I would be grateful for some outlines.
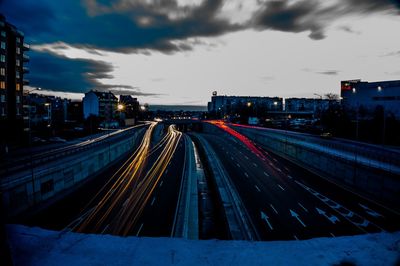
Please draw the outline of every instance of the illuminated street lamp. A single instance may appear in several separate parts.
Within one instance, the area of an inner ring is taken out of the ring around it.
[[[124,108],[125,106],[122,104],[118,104],[117,108],[119,112],[120,111],[121,112]]]
[[[382,87],[380,86],[377,87],[378,92],[381,92],[382,91]]]
[[[247,102],[247,107],[251,107],[252,105],[252,103],[251,102]]]

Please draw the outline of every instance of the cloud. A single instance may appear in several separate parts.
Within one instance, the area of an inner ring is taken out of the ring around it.
[[[395,51],[384,54],[383,57],[392,56],[400,56],[400,49],[399,51]]]
[[[187,41],[194,38],[219,36],[230,32],[252,28],[260,30],[268,29],[295,33],[309,31],[309,37],[316,40],[326,38],[326,29],[332,22],[346,15],[365,15],[377,12],[384,12],[398,15],[400,8],[399,0],[334,0],[330,1],[316,0],[276,0],[258,1],[259,9],[254,13],[249,13],[249,18],[239,23],[233,23],[235,14],[224,15],[226,2],[222,0],[204,0],[186,4],[177,0],[118,0],[114,1],[86,0],[79,1],[27,0],[2,0],[0,4],[0,8],[9,20],[25,32],[29,42],[36,44],[62,42],[99,53],[103,50],[115,51],[125,53],[149,52],[148,50],[157,50],[168,54],[181,51],[190,51],[200,43]]]
[[[333,2],[331,0],[328,4],[324,1],[318,0],[302,0],[293,2],[288,0],[273,0],[264,2],[252,21],[252,25],[259,30],[269,29],[281,31],[297,33],[306,31],[310,31],[309,38],[316,40],[320,40],[326,37],[325,31],[328,25],[346,15],[366,15],[378,12],[383,12],[400,15],[400,2],[397,0],[383,0],[379,1],[373,0],[340,0]]]
[[[324,71],[316,72],[317,74],[328,75],[338,75],[339,71],[335,70],[328,70]]]
[[[30,86],[43,88],[44,90],[70,92],[74,93],[81,92],[85,92],[91,89],[96,89],[102,91],[111,91],[117,94],[125,94],[147,96],[154,96],[158,93],[149,93],[143,92],[137,87],[124,84],[106,84],[101,82],[102,79],[112,79],[113,66],[106,62],[87,59],[71,59],[55,54],[45,52],[33,51],[30,52],[30,65],[29,63],[30,72],[29,76],[30,82]]]

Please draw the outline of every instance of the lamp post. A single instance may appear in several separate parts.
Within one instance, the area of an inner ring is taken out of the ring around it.
[[[120,120],[119,124],[121,125],[119,125],[121,128],[122,116],[122,111],[124,110],[125,106],[121,103],[120,102],[117,106],[117,108],[119,112],[119,120]]]
[[[40,87],[27,91],[28,107],[28,136],[30,160],[31,172],[32,192],[33,205],[36,201],[35,198],[35,188],[34,171],[33,167],[32,148],[32,143],[31,124],[31,106],[30,93],[34,91],[39,91],[42,89]]]

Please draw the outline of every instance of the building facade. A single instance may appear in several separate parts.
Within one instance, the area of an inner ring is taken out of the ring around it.
[[[29,45],[24,43],[24,34],[13,25],[7,22],[4,16],[0,15],[0,123],[2,132],[7,132],[9,140],[4,140],[8,142],[18,140],[22,137],[23,129],[23,86],[29,83],[24,78],[24,74],[28,72],[28,68],[23,65],[30,60],[26,53],[29,49]]]
[[[84,118],[87,119],[91,115],[93,115],[103,119],[103,120],[110,121],[116,117],[117,113],[118,98],[114,94],[110,92],[101,92],[92,90],[84,94],[83,103],[83,110]]]
[[[363,81],[359,80],[351,80],[341,81],[341,92],[342,102],[345,108],[353,110],[360,110],[361,107],[368,113],[372,113],[379,106],[383,107],[385,113],[392,113],[398,120],[400,117],[400,80],[371,82]]]
[[[208,102],[208,112],[213,112],[225,114],[231,114],[245,110],[250,108],[254,111],[255,115],[259,114],[260,115],[266,112],[278,112],[283,110],[283,102],[282,98],[276,97],[266,97],[244,96],[232,96],[218,95],[217,96],[215,92],[212,97],[210,102]]]
[[[291,113],[296,113],[296,112],[300,113],[305,112],[303,113],[308,113],[316,115],[328,109],[331,104],[334,103],[339,102],[335,100],[324,99],[310,98],[286,98],[285,101],[285,111]]]

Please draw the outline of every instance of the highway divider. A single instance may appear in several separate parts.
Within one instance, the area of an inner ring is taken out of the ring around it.
[[[203,171],[196,166],[195,153],[195,149],[194,144],[188,136],[184,134],[185,158],[180,189],[172,232],[170,236],[189,239],[199,239],[199,221],[198,182],[198,176],[204,174]]]
[[[213,175],[225,217],[230,235],[233,240],[259,240],[258,233],[254,227],[245,207],[234,185],[222,164],[210,144],[199,134],[192,134],[198,139],[204,150],[206,160],[211,172]]]

